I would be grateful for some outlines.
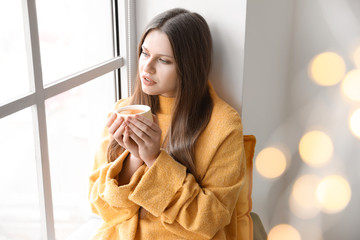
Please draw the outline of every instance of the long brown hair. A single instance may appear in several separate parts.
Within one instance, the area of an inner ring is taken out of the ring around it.
[[[187,167],[188,171],[196,177],[195,166],[195,155],[194,151],[196,140],[209,122],[213,106],[208,84],[208,77],[211,68],[212,48],[212,41],[209,28],[204,18],[196,13],[190,12],[184,9],[176,8],[162,13],[157,16],[149,23],[140,40],[138,47],[138,56],[139,58],[142,50],[142,45],[148,33],[153,30],[159,30],[166,34],[171,44],[177,68],[179,79],[170,128],[165,139],[165,143],[166,151],[177,161]],[[159,101],[158,96],[145,94],[142,90],[139,75],[137,75],[135,89],[131,99],[131,104],[142,104],[150,106],[155,115],[159,108]],[[113,140],[109,146],[108,151],[108,161],[113,161],[123,149]]]

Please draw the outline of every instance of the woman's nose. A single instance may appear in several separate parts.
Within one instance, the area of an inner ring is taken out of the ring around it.
[[[144,64],[144,71],[145,71],[152,74],[156,72],[154,64],[154,61],[152,59],[148,59]]]

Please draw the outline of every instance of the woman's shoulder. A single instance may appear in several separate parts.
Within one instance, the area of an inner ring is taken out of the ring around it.
[[[209,121],[199,138],[199,144],[206,146],[212,146],[213,149],[215,145],[216,146],[220,146],[225,140],[227,143],[236,144],[242,139],[243,133],[241,118],[238,112],[230,105],[219,97],[212,95],[213,105],[213,110]]]
[[[203,131],[200,137],[202,143],[205,143],[205,145],[214,145],[214,140],[216,145],[217,145],[228,139],[230,135],[233,139],[241,139],[243,132],[242,124],[240,116],[236,110],[226,102],[220,98],[212,96],[213,102],[213,110],[209,121],[207,125]]]
[[[229,104],[220,97],[216,92],[211,82],[209,80],[208,84],[209,90],[213,103],[213,109],[211,118],[214,120],[224,123],[234,123],[242,125],[241,124],[241,118],[239,114],[236,109],[235,109]]]
[[[241,118],[238,112],[230,105],[219,97],[216,96],[213,100],[213,109],[211,117],[209,124],[211,124],[227,126],[230,128],[236,127],[234,128],[240,127],[242,126],[241,119]]]
[[[240,116],[236,109],[235,109],[225,101],[217,95],[213,89],[210,90],[213,102],[213,109],[211,117],[209,124],[222,125],[223,125],[231,127],[241,127],[242,125]]]

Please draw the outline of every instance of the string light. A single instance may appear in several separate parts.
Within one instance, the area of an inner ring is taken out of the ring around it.
[[[343,177],[336,175],[331,175],[322,179],[317,188],[316,191],[317,198],[322,207],[322,211],[326,213],[332,214],[337,213],[344,209],[350,201],[351,197],[351,189],[349,183]]]
[[[342,80],[345,74],[346,70],[345,63],[341,56],[335,53],[331,52],[324,52],[314,57],[310,64],[309,71],[310,76],[314,82],[322,86],[331,86],[336,84]]]
[[[302,138],[299,144],[299,151],[300,155],[304,162],[313,167],[317,167],[322,166],[329,161],[333,154],[333,144],[331,138],[323,132],[319,131],[312,131],[305,134]]]
[[[281,224],[276,226],[271,229],[268,235],[268,239],[266,240],[301,240],[301,237],[299,233],[293,226],[286,224]]]
[[[350,122],[349,122],[351,133],[352,131],[353,135],[359,138],[360,138],[360,108],[356,110],[355,110],[352,114],[350,118]]]
[[[317,186],[320,181],[319,177],[312,175],[304,175],[297,179],[293,186],[292,191],[289,202],[291,211],[297,216],[304,219],[314,218],[320,211],[321,207],[317,200],[316,196],[316,192]]]
[[[342,83],[342,91],[346,97],[347,97],[351,100],[356,101],[360,101],[360,69],[355,69],[357,70],[353,70],[346,74],[344,81]]]
[[[282,151],[276,148],[270,147],[262,150],[258,155],[256,159],[255,165],[258,172],[263,176],[267,178],[274,178],[278,177],[283,174],[286,168],[286,160],[285,156]]]

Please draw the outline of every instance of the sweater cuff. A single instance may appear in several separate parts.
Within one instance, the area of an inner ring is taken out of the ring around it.
[[[111,166],[107,172],[106,177],[104,192],[103,191],[104,200],[108,202],[111,206],[118,207],[128,207],[135,204],[129,200],[128,196],[130,192],[136,185],[143,174],[145,169],[145,164],[138,169],[137,169],[131,178],[129,184],[119,186],[117,180],[115,179],[122,169],[123,164],[125,160],[129,153],[127,150],[118,159],[113,162]]]
[[[182,186],[186,176],[186,167],[174,160],[169,154],[162,150],[160,154],[153,165],[148,169],[130,195],[129,194],[129,199],[140,206],[144,208],[153,215],[157,217],[164,211],[171,201],[176,193]]]

